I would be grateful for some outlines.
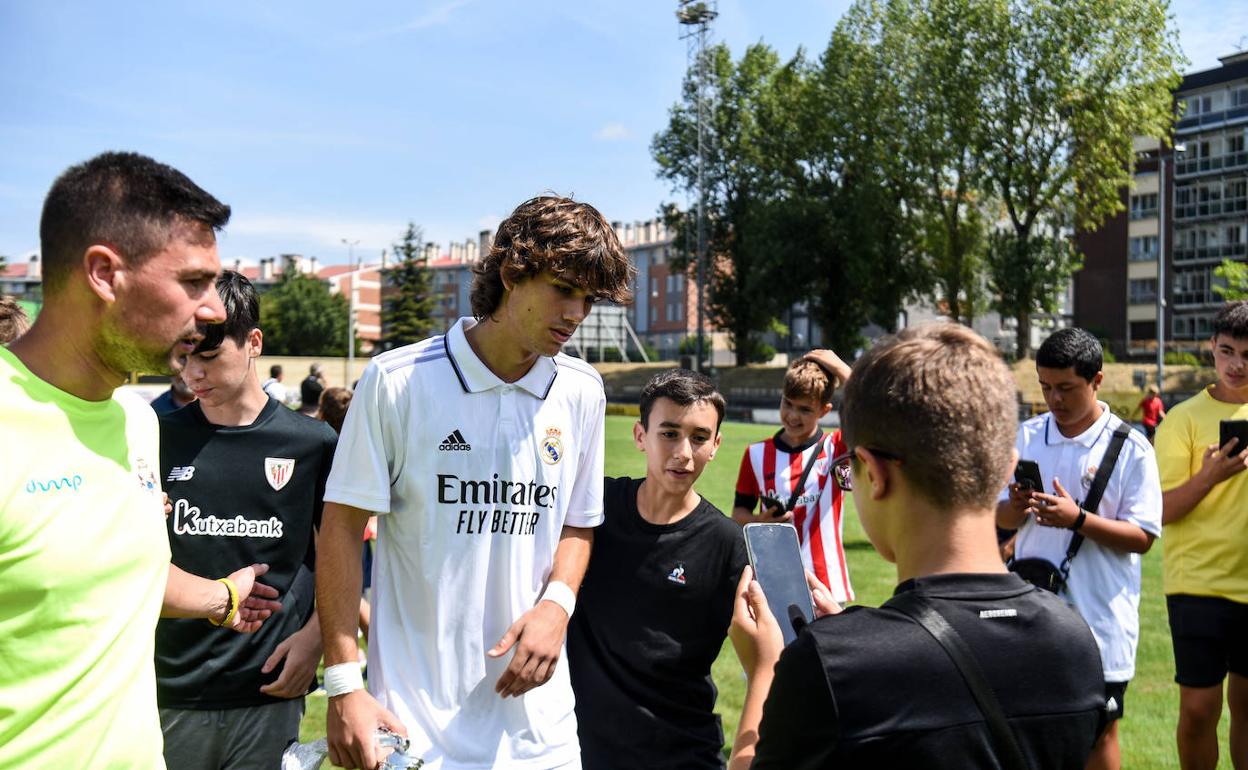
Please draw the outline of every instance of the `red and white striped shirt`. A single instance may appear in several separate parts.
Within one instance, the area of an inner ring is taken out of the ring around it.
[[[854,597],[844,553],[842,511],[843,492],[833,478],[830,461],[846,449],[840,431],[828,435],[821,432],[801,447],[788,447],[780,437],[782,432],[773,437],[750,445],[743,455],[736,487],[736,505],[752,511],[760,497],[767,496],[787,505],[794,487],[813,454],[817,459],[794,506],[792,523],[797,530],[804,565],[829,587],[834,599],[839,602],[852,601]]]

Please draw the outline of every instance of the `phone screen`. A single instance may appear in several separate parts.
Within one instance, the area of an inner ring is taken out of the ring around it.
[[[804,572],[796,530],[792,525],[785,523],[750,523],[745,526],[744,531],[750,563],[767,599],[771,611],[777,617],[786,646],[797,637],[797,628],[812,621],[814,617],[814,610]]]
[[[1231,451],[1235,454],[1239,454],[1246,448],[1248,448],[1248,420],[1222,420],[1220,423],[1220,435],[1219,446],[1223,446],[1228,442],[1231,437],[1236,437],[1240,440]]]
[[[1015,470],[1015,480],[1020,486],[1040,492],[1044,492],[1044,486],[1039,466],[1036,462],[1024,459],[1020,459],[1017,464]]]

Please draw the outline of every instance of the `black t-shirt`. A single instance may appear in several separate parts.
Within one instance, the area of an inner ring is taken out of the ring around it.
[[[817,768],[1000,768],[986,724],[961,675],[941,646],[918,624],[886,606],[880,608],[854,607],[812,623],[782,654],[764,711],[753,769],[813,770]],[[1103,724],[1104,686],[1098,649],[1086,622],[1056,595],[1032,587],[1013,574],[964,574],[931,576],[902,583],[897,591],[916,590],[927,596],[968,645],[996,694],[1031,768],[1082,770]]]
[[[259,687],[276,679],[281,667],[262,676],[260,668],[279,643],[305,625],[313,610],[314,527],[319,525],[323,494],[337,439],[329,425],[285,408],[271,398],[253,424],[239,427],[214,426],[207,421],[198,402],[161,418],[161,477],[174,509],[167,521],[173,564],[193,574],[216,579],[252,563],[268,563],[271,569],[261,580],[277,589],[282,607],[256,634],[245,635],[213,627],[202,619],[161,619],[157,628],[155,657],[158,700],[160,707],[190,709],[227,709],[281,701],[259,692]]]
[[[723,736],[719,718],[713,711],[717,693],[711,678],[711,666],[721,650],[732,615],[735,588],[747,558],[741,528],[704,499],[689,515],[671,525],[653,525],[639,515],[636,495],[642,479],[606,479],[604,491],[605,522],[596,529],[591,558],[569,629],[568,654],[584,768],[722,768]]]

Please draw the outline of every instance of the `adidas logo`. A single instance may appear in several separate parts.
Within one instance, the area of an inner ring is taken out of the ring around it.
[[[458,429],[449,434],[438,447],[439,451],[470,451],[472,447],[466,440]]]

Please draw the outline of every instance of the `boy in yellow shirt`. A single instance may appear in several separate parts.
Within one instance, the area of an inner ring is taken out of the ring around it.
[[[1219,447],[1221,420],[1248,420],[1248,301],[1226,304],[1214,319],[1212,345],[1217,381],[1193,397],[1173,407],[1157,429],[1155,445],[1163,492],[1164,583],[1176,664],[1176,681],[1180,686],[1180,714],[1176,737],[1181,766],[1186,770],[1216,767],[1218,758],[1217,727],[1222,708],[1222,683],[1229,671],[1227,694],[1231,710],[1230,743],[1234,767],[1248,769],[1248,562],[1244,536],[1248,529],[1248,473],[1248,452],[1233,438]]]

